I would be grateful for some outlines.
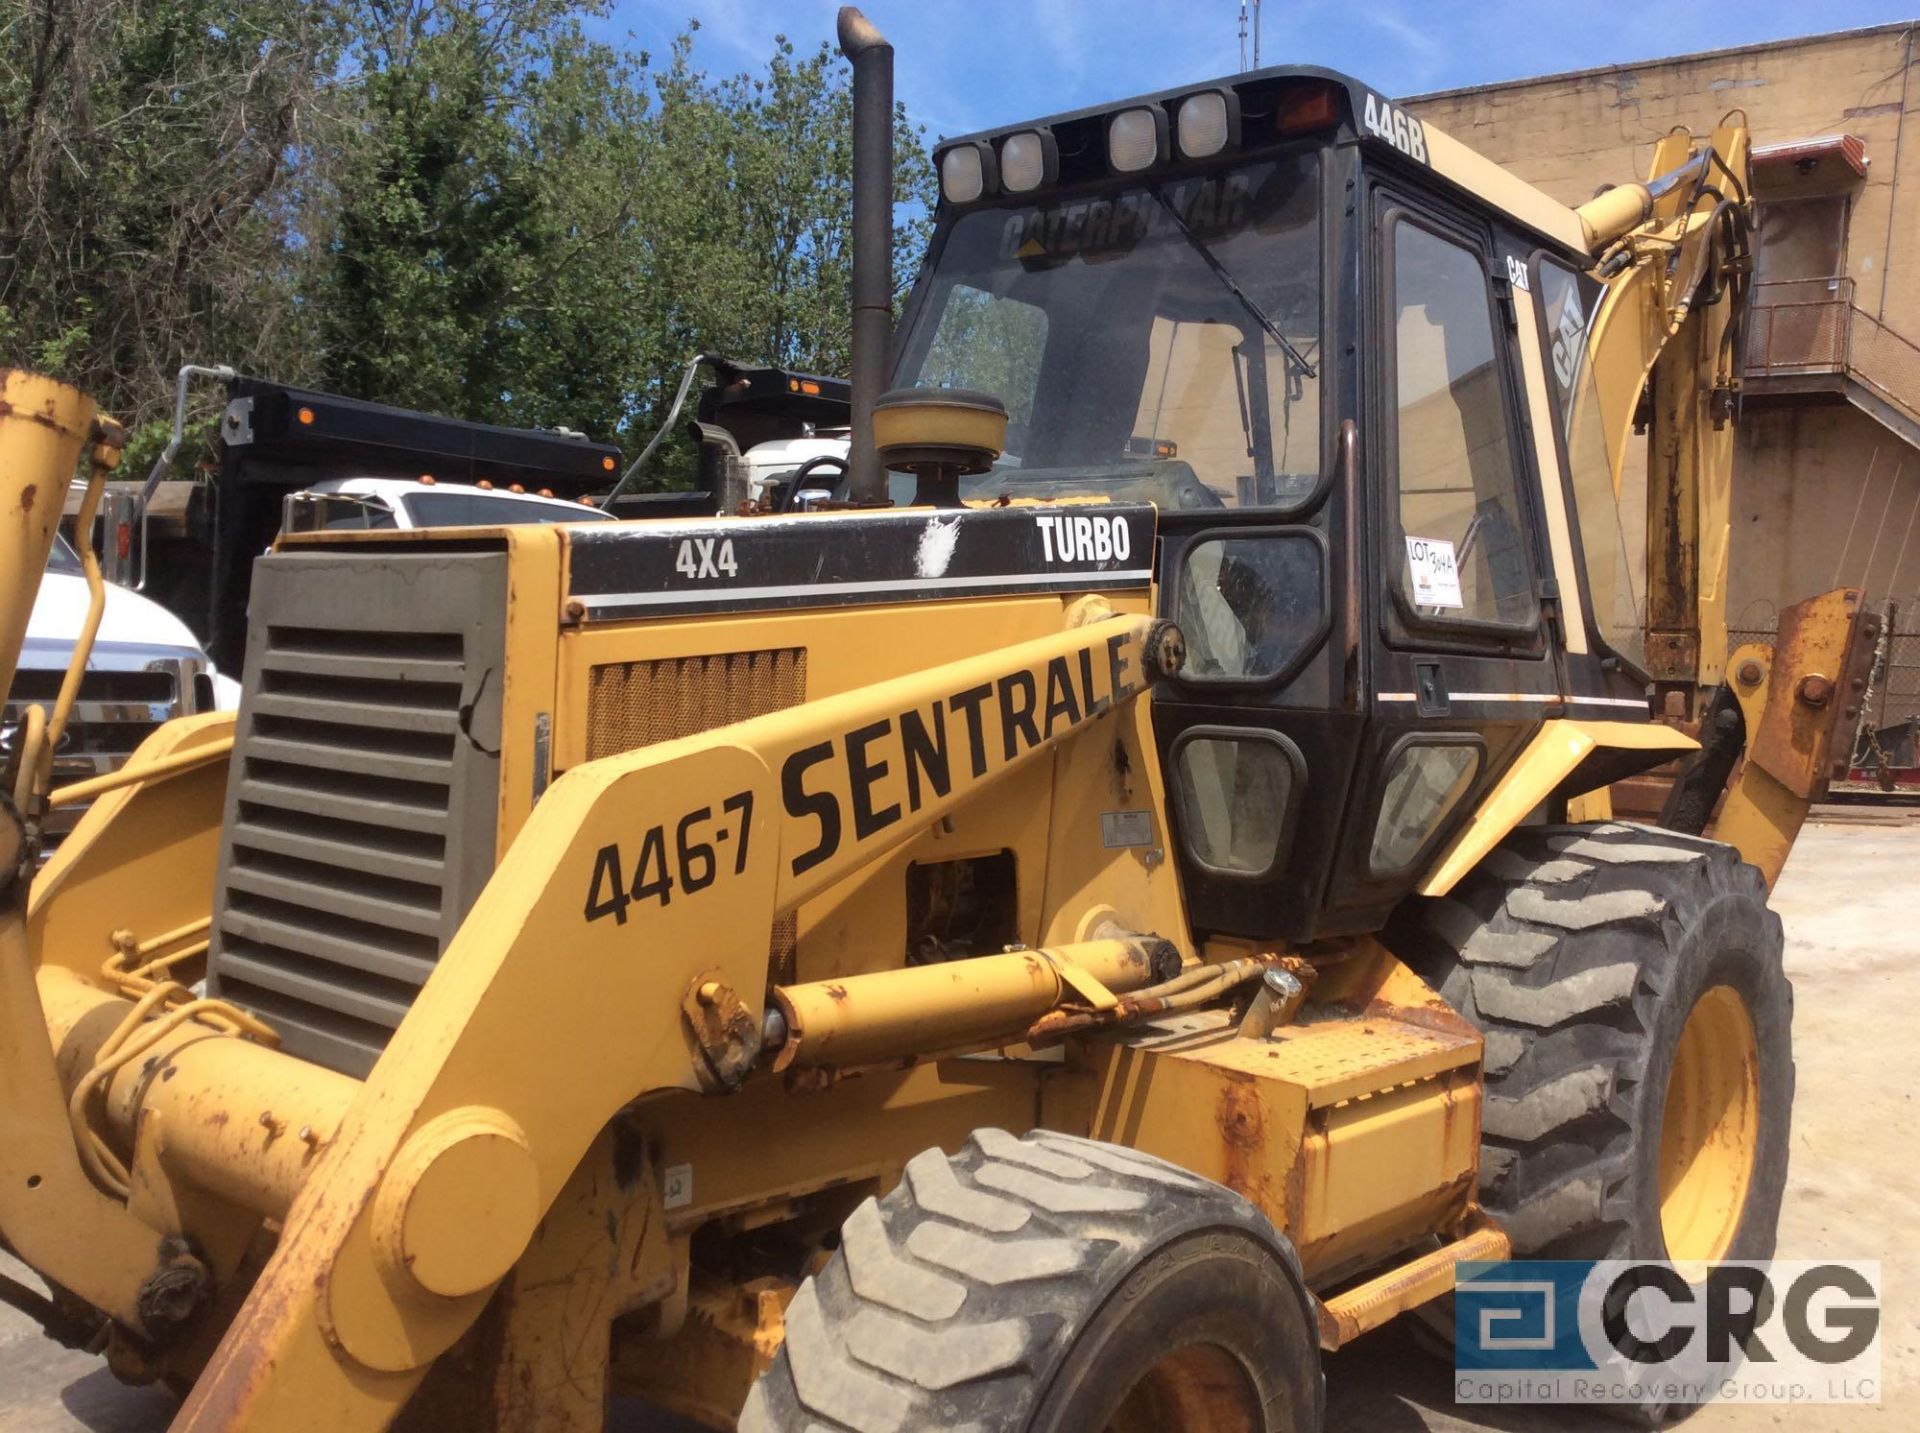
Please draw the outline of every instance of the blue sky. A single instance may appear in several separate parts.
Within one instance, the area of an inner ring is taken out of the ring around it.
[[[1592,0],[1582,3],[1499,0],[1265,0],[1262,24],[1262,63],[1317,63],[1352,72],[1392,96],[1920,17],[1920,0],[1742,0],[1737,6],[1684,0]],[[930,138],[1035,117],[1238,70],[1238,0],[867,0],[863,8],[896,46],[897,91]],[[774,34],[785,33],[803,50],[833,35],[837,5],[830,0],[614,0],[614,16],[601,27],[658,53],[691,16],[703,23],[695,55],[713,73],[758,68],[771,51]]]

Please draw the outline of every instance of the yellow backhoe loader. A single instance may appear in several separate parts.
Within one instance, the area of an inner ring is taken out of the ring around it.
[[[803,512],[558,526],[286,536],[255,569],[241,710],[170,722],[117,774],[49,792],[47,774],[75,683],[9,747],[0,956],[0,1237],[53,1291],[0,1288],[125,1376],[180,1389],[179,1429],[599,1428],[612,1392],[747,1429],[1315,1429],[1322,1355],[1405,1312],[1443,1310],[1459,1262],[1535,1254],[1767,1258],[1775,1242],[1792,1096],[1788,987],[1766,889],[1850,740],[1872,620],[1842,591],[1788,612],[1777,647],[1725,653],[1728,493],[1751,214],[1743,117],[1657,144],[1649,178],[1567,209],[1351,78],[1275,67],[944,142],[932,244],[889,350],[890,48],[854,11],[840,17],[856,93],[854,437],[838,495]],[[70,387],[11,372],[0,417],[0,676],[9,676],[70,473],[111,469],[120,434]],[[1663,825],[1612,821],[1609,784],[1679,761]],[[33,851],[49,809],[89,809],[37,876]],[[1647,432],[1646,493],[1625,482],[1637,429]]]

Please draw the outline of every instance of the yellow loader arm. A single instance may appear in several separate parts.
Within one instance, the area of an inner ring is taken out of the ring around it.
[[[1036,641],[570,771],[542,799],[371,1077],[344,1111],[311,1110],[302,1122],[334,1133],[288,1211],[278,1247],[182,1413],[180,1428],[341,1428],[382,1426],[402,1405],[428,1366],[470,1326],[600,1132],[621,1107],[660,1091],[732,1088],[760,1056],[770,923],[1134,696],[1175,660],[1176,635],[1153,619],[1107,616]],[[1090,933],[1079,946],[866,977],[859,1048],[835,1047],[829,1011],[849,993],[784,991],[783,1008],[815,1016],[784,1035],[808,1062],[926,1054],[1000,1032],[1015,1013],[1037,1018],[1066,994],[1137,988],[1170,973],[1151,948]],[[879,722],[915,723],[949,758],[920,790],[913,818],[866,830],[843,760],[848,736]],[[1077,711],[1030,743],[991,697],[1004,683],[1044,690],[1068,682]],[[833,793],[852,818],[837,831],[783,801],[780,772],[809,771],[808,790]],[[874,1042],[875,1010],[891,995],[911,1016],[893,1020],[897,1048]]]

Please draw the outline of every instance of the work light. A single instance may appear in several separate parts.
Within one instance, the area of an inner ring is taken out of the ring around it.
[[[1187,159],[1198,159],[1215,155],[1237,140],[1239,121],[1237,98],[1224,91],[1205,91],[1187,98],[1180,106],[1177,117],[1177,136],[1180,153]]]
[[[1167,156],[1167,120],[1164,110],[1157,106],[1143,106],[1119,111],[1109,122],[1109,163],[1118,172],[1134,172],[1145,170]]]
[[[969,143],[956,145],[945,151],[940,160],[942,193],[948,201],[960,204],[971,203],[981,198],[991,185],[993,159],[991,147],[982,144]]]
[[[999,167],[1002,186],[1009,192],[1024,193],[1038,188],[1054,179],[1057,173],[1057,149],[1052,135],[1041,131],[1021,131],[1009,136],[1002,144],[999,157]]]

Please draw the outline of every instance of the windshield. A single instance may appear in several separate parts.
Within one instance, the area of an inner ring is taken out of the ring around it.
[[[953,222],[937,255],[928,296],[905,343],[896,384],[980,389],[1000,397],[1010,413],[1006,453],[990,474],[967,481],[966,496],[1081,493],[1151,499],[1171,508],[1264,505],[1296,501],[1314,491],[1320,472],[1320,214],[1317,154],[1305,152],[1177,181],[1139,183],[1082,200],[972,211]]]
[[[56,532],[50,552],[47,568],[49,572],[62,575],[83,576],[84,570],[77,553],[62,534]]]
[[[416,527],[429,527],[480,525],[552,524],[607,520],[609,515],[592,507],[520,501],[512,497],[453,492],[422,492],[409,494],[403,499]]]

